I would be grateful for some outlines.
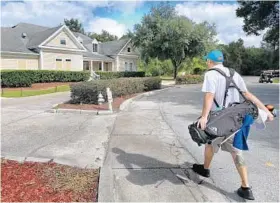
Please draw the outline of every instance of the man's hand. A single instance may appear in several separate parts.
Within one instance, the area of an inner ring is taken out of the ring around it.
[[[199,127],[203,130],[205,130],[207,121],[207,118],[206,117],[202,117],[198,120],[197,125],[197,127]]]
[[[268,116],[267,120],[269,121],[273,121],[274,119],[274,115],[270,112],[268,112]]]

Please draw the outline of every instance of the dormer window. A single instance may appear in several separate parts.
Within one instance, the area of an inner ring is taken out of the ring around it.
[[[95,39],[93,39],[92,44],[93,50],[92,48],[93,52],[98,52],[98,41]]]
[[[129,46],[127,49],[127,52],[131,52],[131,48]]]
[[[62,45],[66,45],[66,40],[64,39],[60,39],[60,44]]]
[[[97,52],[98,50],[98,44],[93,44],[93,52]]]

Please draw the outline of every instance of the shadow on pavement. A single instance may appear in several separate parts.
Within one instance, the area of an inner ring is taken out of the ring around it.
[[[127,180],[134,184],[142,186],[145,185],[150,185],[154,184],[159,183],[158,185],[165,181],[169,181],[174,184],[179,185],[184,183],[173,176],[176,174],[168,175],[172,173],[166,173],[166,171],[170,171],[172,169],[178,169],[191,168],[193,163],[185,162],[182,166],[171,164],[158,160],[154,158],[139,154],[132,153],[128,153],[118,148],[112,148],[112,152],[119,155],[115,158],[119,161],[118,162],[124,165],[129,172],[129,173],[126,177]],[[243,202],[245,201],[236,194],[237,193],[232,192],[228,192],[206,181],[202,181],[201,185],[202,185],[212,190],[214,190],[220,193],[237,202]],[[190,179],[192,181],[196,183],[199,182],[200,178],[201,177],[194,173],[191,176],[187,175]],[[147,163],[152,163],[155,165],[163,166],[161,167],[157,167],[151,168],[147,167]],[[165,169],[165,173],[161,171]],[[135,168],[136,165],[140,168]],[[162,169],[160,171],[157,169]]]
[[[228,198],[236,202],[244,202],[246,201],[242,198],[238,196],[236,192],[229,192],[222,189],[209,182],[205,181],[204,182],[205,178],[202,178],[201,180],[201,176],[193,172],[194,173],[189,174],[188,169],[186,169],[185,172],[186,176],[191,180],[197,183],[198,182],[199,184],[212,190],[214,190],[224,195]],[[193,164],[194,163],[186,162],[182,165],[184,165],[184,168],[191,168]]]

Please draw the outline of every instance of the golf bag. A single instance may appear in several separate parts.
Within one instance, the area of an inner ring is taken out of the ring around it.
[[[258,116],[258,109],[256,105],[252,102],[246,99],[239,88],[234,81],[233,78],[235,72],[233,69],[229,69],[230,71],[230,76],[227,76],[224,72],[219,69],[212,68],[208,71],[217,71],[226,78],[226,86],[222,109],[214,98],[215,105],[222,110],[215,111],[211,111],[209,114],[208,119],[205,130],[201,130],[197,125],[197,121],[194,123],[188,126],[189,132],[193,141],[199,145],[208,143],[210,144],[212,140],[218,137],[227,137],[238,131],[242,127],[243,123],[243,119],[244,119],[246,115],[251,115],[255,120]],[[229,104],[229,106],[225,109],[226,99],[229,88],[236,88],[244,100],[243,102],[237,103],[237,102]]]

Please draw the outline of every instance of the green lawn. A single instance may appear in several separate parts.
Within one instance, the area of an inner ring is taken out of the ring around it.
[[[274,78],[273,81],[273,83],[279,83],[279,78]]]
[[[161,79],[164,80],[174,80],[173,76],[161,76]]]
[[[42,90],[22,90],[24,91],[18,90],[4,90],[2,89],[1,93],[1,97],[25,97],[39,95],[48,94],[58,92],[63,92],[71,90],[69,85],[62,85],[60,86],[54,87]]]

